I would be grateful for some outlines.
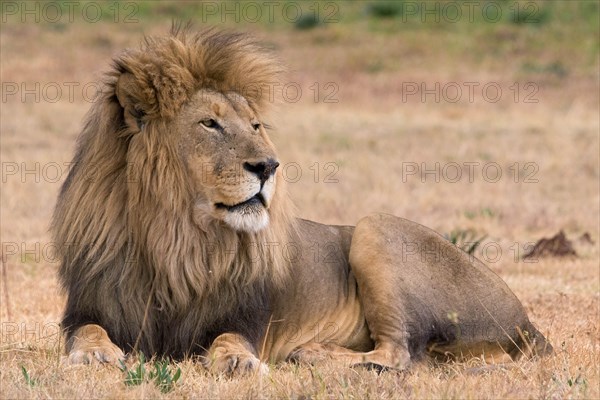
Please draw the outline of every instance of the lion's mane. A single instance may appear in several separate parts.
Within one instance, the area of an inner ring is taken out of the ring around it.
[[[62,286],[68,292],[67,309],[75,307],[90,321],[73,321],[66,312],[63,323],[68,335],[75,323],[99,322],[111,328],[114,336],[134,340],[151,302],[152,307],[176,315],[194,304],[204,308],[198,318],[208,320],[218,318],[224,307],[254,296],[263,296],[273,288],[282,287],[288,276],[288,266],[280,247],[286,242],[293,219],[280,175],[271,208],[269,226],[256,234],[235,232],[221,222],[197,216],[189,176],[177,154],[176,135],[169,124],[182,105],[201,88],[240,92],[255,110],[263,114],[270,100],[266,90],[278,80],[282,68],[269,52],[244,35],[210,30],[192,34],[186,29],[175,28],[170,36],[146,39],[139,49],[127,50],[117,57],[111,70],[106,74],[104,90],[88,114],[78,141],[73,166],[61,190],[54,214],[51,228],[61,262],[59,274]],[[118,78],[126,73],[132,74],[136,89],[131,100],[137,104],[135,117],[145,125],[142,132],[131,132],[116,94]],[[148,344],[160,341],[154,328],[159,322],[151,321],[142,328]],[[218,298],[218,304],[205,304],[204,299],[213,303]],[[105,321],[112,314],[115,320]]]

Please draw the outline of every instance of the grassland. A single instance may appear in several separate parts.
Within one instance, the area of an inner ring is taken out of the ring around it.
[[[2,172],[1,211],[2,272],[0,290],[0,397],[5,398],[252,398],[261,397],[330,398],[600,398],[600,263],[599,64],[599,9],[597,1],[481,2],[471,22],[462,3],[463,16],[453,23],[449,2],[438,2],[439,11],[426,15],[407,6],[421,2],[401,2],[393,6],[342,2],[302,3],[304,13],[320,9],[318,24],[308,18],[303,24],[280,12],[289,2],[279,2],[271,23],[263,7],[257,21],[242,4],[214,2],[216,11],[200,4],[144,2],[100,3],[102,14],[98,20],[80,12],[89,2],[77,2],[72,22],[67,16],[68,2],[59,2],[64,13],[58,20],[40,3],[39,22],[18,3],[16,11],[3,3],[0,29],[2,94],[0,127]],[[486,369],[477,361],[443,365],[424,363],[405,373],[383,373],[325,365],[310,367],[273,365],[269,376],[233,380],[208,375],[194,359],[177,364],[183,375],[171,392],[163,395],[153,383],[127,387],[123,373],[115,367],[64,365],[58,326],[65,298],[56,285],[57,264],[47,229],[58,190],[65,177],[82,120],[93,99],[95,85],[112,56],[125,47],[137,45],[143,34],[164,34],[173,18],[194,19],[199,27],[209,23],[253,32],[279,53],[289,67],[289,82],[302,89],[302,96],[289,95],[269,118],[283,165],[288,167],[288,188],[301,216],[329,223],[352,224],[361,216],[378,210],[409,218],[443,232],[466,229],[488,237],[475,253],[507,282],[528,309],[530,317],[557,349],[552,357]],[[522,261],[523,252],[534,241],[563,229],[574,242],[578,258]],[[489,2],[502,10],[502,18],[480,14]],[[576,240],[587,231],[595,244]]]

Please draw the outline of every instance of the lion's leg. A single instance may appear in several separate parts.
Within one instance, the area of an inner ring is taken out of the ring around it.
[[[506,359],[503,353],[507,353],[514,359],[531,354],[543,354],[551,351],[551,347],[530,322],[521,303],[502,280],[478,260],[469,256],[438,234],[414,222],[387,215],[375,215],[361,219],[355,228],[349,253],[349,261],[357,282],[365,319],[377,352],[387,361],[405,366],[411,358],[419,358],[428,352],[437,358],[441,356],[459,358],[483,357],[492,360]]]
[[[351,267],[358,285],[361,303],[371,338],[375,344],[375,350],[363,354],[363,363],[372,363],[387,367],[398,369],[403,369],[407,368],[411,360],[408,343],[408,323],[406,319],[409,314],[404,306],[399,289],[401,285],[397,273],[398,263],[393,253],[389,251],[390,244],[377,228],[376,224],[368,219],[363,219],[356,227],[353,237],[349,255]]]
[[[351,365],[360,362],[362,353],[356,352],[332,343],[309,342],[296,347],[287,357],[287,361],[310,364],[315,364],[324,361],[330,360],[347,365]]]
[[[213,373],[221,374],[234,375],[258,372],[262,374],[268,373],[268,369],[267,365],[261,362],[256,355],[254,347],[249,341],[239,334],[233,333],[226,333],[217,337],[213,342],[203,360],[204,366]]]
[[[106,331],[98,325],[94,324],[89,324],[76,329],[67,343],[68,359],[69,363],[74,364],[88,364],[93,362],[112,363],[116,363],[125,358],[123,351],[111,341]]]
[[[287,358],[288,361],[294,361],[300,363],[315,364],[325,361],[330,361],[347,366],[366,364],[374,364],[387,367],[393,367],[401,369],[403,365],[407,364],[409,360],[402,360],[404,353],[401,348],[396,348],[388,345],[384,342],[375,350],[368,352],[359,352],[348,349],[332,343],[326,343],[310,342],[299,346],[293,350]]]

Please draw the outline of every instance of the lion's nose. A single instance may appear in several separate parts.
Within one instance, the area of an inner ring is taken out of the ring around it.
[[[266,161],[252,162],[245,162],[243,165],[244,169],[256,175],[261,181],[261,186],[265,182],[272,176],[279,165],[279,162],[273,159],[267,159]]]

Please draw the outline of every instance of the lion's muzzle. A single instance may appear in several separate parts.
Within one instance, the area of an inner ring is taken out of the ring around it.
[[[280,163],[273,158],[265,158],[267,159],[247,161],[242,164],[244,172],[256,183],[245,188],[249,189],[252,185],[255,191],[257,182],[259,187],[257,192],[253,192],[248,193],[246,198],[242,197],[242,201],[238,200],[231,201],[233,196],[230,196],[229,201],[223,200],[214,203],[215,210],[219,212],[223,220],[236,230],[254,232],[264,229],[269,224],[269,215],[268,210],[274,193],[275,185],[275,173]],[[236,191],[243,192],[242,187],[238,186]]]
[[[244,169],[256,175],[259,179],[262,187],[267,180],[274,174],[278,166],[280,165],[278,161],[270,158],[265,161],[253,162],[245,162],[243,165]]]

